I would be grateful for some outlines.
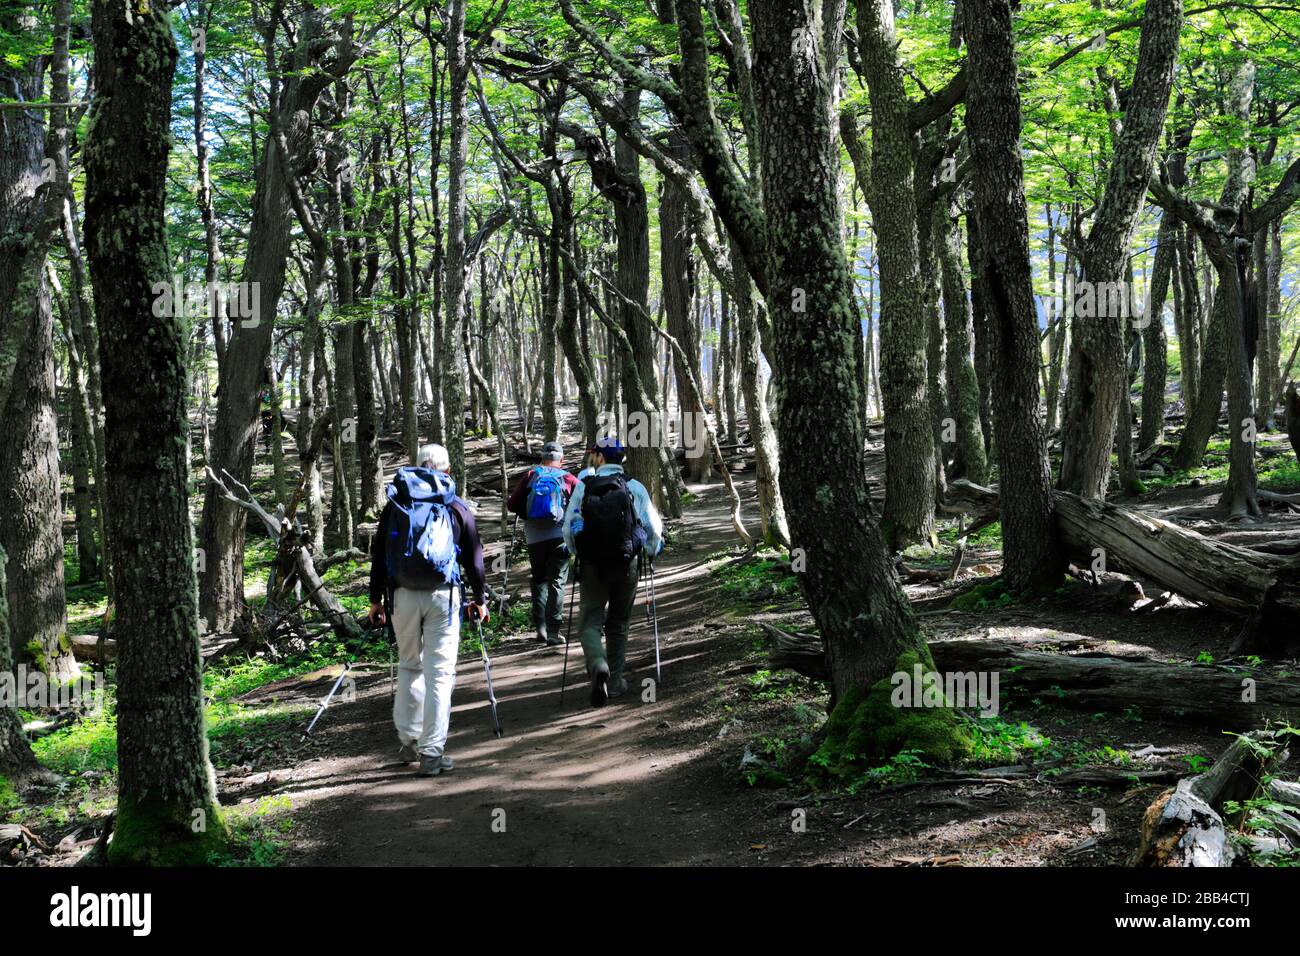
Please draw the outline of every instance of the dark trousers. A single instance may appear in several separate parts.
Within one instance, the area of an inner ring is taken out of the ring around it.
[[[581,567],[580,637],[589,674],[602,663],[608,664],[611,688],[621,688],[631,614],[637,591],[638,577],[637,561],[632,561],[625,567],[597,567],[585,566]],[[602,626],[605,640],[602,647]]]
[[[534,543],[528,546],[532,603],[532,623],[539,638],[556,640],[562,638],[564,591],[568,575],[569,559],[562,537]]]

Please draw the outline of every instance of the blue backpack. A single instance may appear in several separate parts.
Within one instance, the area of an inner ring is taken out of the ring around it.
[[[460,582],[455,526],[451,519],[450,507],[456,496],[455,481],[444,473],[425,468],[405,467],[399,469],[387,490],[388,499],[394,507],[391,512],[385,551],[388,576],[395,585],[414,590],[432,590],[443,584],[454,586]]]
[[[565,471],[547,466],[538,466],[528,495],[524,516],[527,520],[540,521],[549,521],[557,525],[563,522],[568,497],[564,480]]]

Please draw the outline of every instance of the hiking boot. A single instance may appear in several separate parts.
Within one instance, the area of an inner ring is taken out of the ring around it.
[[[420,755],[414,743],[410,744],[403,744],[399,749],[398,758],[401,763],[407,764],[415,762],[420,759]]]
[[[564,639],[560,634],[547,635],[544,639],[545,646],[552,647],[561,646],[566,643]]]
[[[602,663],[593,672],[591,680],[591,705],[598,708],[605,705],[609,697],[609,691],[608,687],[609,673],[608,666]]]
[[[444,755],[439,756],[421,755],[420,760],[419,775],[429,777],[452,772],[456,769],[452,759]]]
[[[626,680],[621,677],[609,680],[607,692],[610,699],[622,696],[628,690],[628,685]]]

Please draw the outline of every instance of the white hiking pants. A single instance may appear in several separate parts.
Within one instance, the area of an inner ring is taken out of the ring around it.
[[[438,757],[443,754],[447,737],[458,650],[460,622],[459,589],[443,586],[432,592],[397,588],[393,594],[392,622],[397,644],[398,672],[394,709],[394,721],[401,745],[414,744],[422,755]]]

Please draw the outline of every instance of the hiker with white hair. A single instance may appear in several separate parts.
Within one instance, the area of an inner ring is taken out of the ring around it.
[[[541,464],[531,468],[522,475],[507,500],[507,509],[522,519],[530,564],[530,582],[532,602],[532,621],[537,637],[547,646],[562,645],[564,590],[569,571],[570,555],[564,540],[563,520],[569,499],[577,485],[577,479],[563,468],[564,450],[560,443],[551,440],[543,445]]]
[[[468,586],[470,620],[489,620],[482,549],[475,519],[467,503],[457,495],[446,448],[432,443],[418,450],[418,466],[399,468],[387,490],[388,498],[371,545],[370,620],[379,625],[390,619],[397,644],[399,667],[393,715],[399,741],[399,759],[405,763],[419,761],[419,774],[432,777],[454,770],[454,762],[445,754],[459,642],[461,598]]]

